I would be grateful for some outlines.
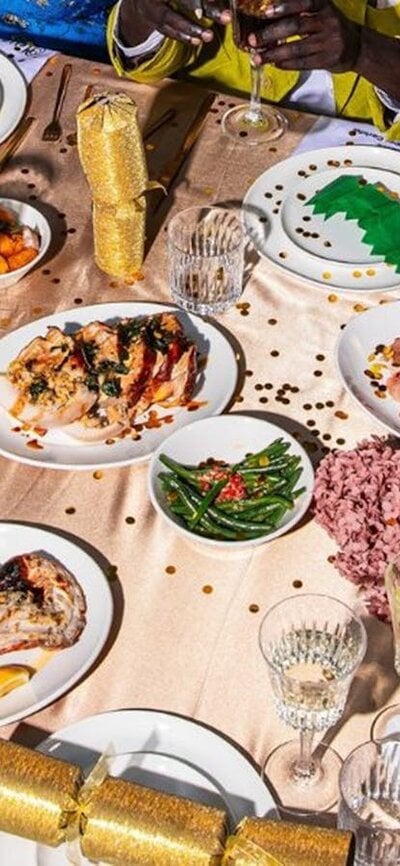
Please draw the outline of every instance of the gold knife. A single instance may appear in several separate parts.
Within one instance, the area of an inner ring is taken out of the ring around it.
[[[27,133],[35,118],[30,116],[22,121],[17,129],[3,146],[0,146],[0,172],[4,169],[6,163],[15,152],[18,147]]]
[[[215,98],[216,94],[210,92],[203,101],[186,134],[183,142],[177,154],[171,160],[167,162],[158,178],[159,183],[163,186],[164,190],[168,193],[180,169],[199,136],[207,115]],[[153,208],[153,213],[156,212],[164,200],[162,196]]]

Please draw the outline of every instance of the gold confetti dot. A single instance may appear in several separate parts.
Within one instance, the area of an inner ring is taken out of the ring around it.
[[[2,317],[4,318],[0,318],[0,327],[3,328],[7,328],[11,323],[11,317]]]
[[[295,589],[299,589],[302,588],[303,584],[304,583],[300,580],[297,579],[293,581],[292,585]]]
[[[118,567],[115,565],[110,565],[106,570],[106,575],[109,581],[117,580],[118,576]]]
[[[330,303],[334,303],[338,301],[338,297],[336,294],[332,293],[333,294],[328,295],[328,300]]]
[[[213,195],[215,191],[215,190],[213,187],[209,186],[205,186],[202,191],[203,191],[204,194],[209,195]]]
[[[75,513],[76,511],[75,507],[70,506],[72,507],[66,507],[65,512],[66,514],[71,515]]]
[[[125,518],[125,522],[129,525],[131,525],[135,523],[136,522],[134,517],[130,516],[128,516]]]
[[[358,270],[354,270],[352,273],[353,277],[358,278],[362,277],[362,272]]]
[[[372,277],[376,275],[376,270],[372,268],[368,268],[366,271],[367,276]]]
[[[260,608],[259,609],[259,605],[253,603],[249,605],[249,608],[248,608],[251,613],[258,613]]]
[[[32,308],[32,312],[34,315],[38,315],[43,312],[43,308],[39,306]]]
[[[339,410],[334,413],[337,418],[344,420],[348,419],[348,417],[349,417],[347,413],[341,410]]]
[[[166,573],[171,575],[176,573],[176,567],[172,565],[170,565],[166,567],[165,570]]]
[[[323,272],[322,277],[325,280],[330,280],[332,277],[332,273],[327,271],[328,272]]]
[[[288,255],[287,252],[283,251],[279,252],[279,257],[282,259],[286,259]]]
[[[211,594],[213,591],[213,587],[210,585],[204,585],[202,588],[202,592],[205,594]]]
[[[95,480],[99,480],[103,478],[103,474],[104,474],[101,470],[97,470],[93,472],[93,477]]]
[[[149,142],[145,144],[145,149],[150,152],[151,150],[152,152],[155,148],[155,144]]]
[[[368,307],[360,303],[358,303],[353,306],[354,311],[358,313],[366,311],[368,308]]]

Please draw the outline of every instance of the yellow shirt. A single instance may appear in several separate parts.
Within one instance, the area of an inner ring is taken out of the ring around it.
[[[112,37],[116,11],[114,7],[109,19],[108,30],[108,45],[112,61],[118,74],[127,76],[139,82],[152,83],[183,71],[186,77],[199,80],[205,86],[211,89],[240,94],[249,93],[251,84],[248,56],[237,48],[233,40],[232,27],[216,27],[214,41],[205,46],[195,47],[166,38],[156,54],[133,70],[125,70],[115,50]],[[384,109],[371,83],[351,72],[332,75],[336,110],[337,114],[355,119],[372,121],[379,129],[385,130]],[[386,35],[400,37],[400,1],[384,8],[373,8],[367,0],[334,0],[335,4],[347,18],[361,25],[365,25]],[[263,99],[273,102],[281,102],[298,83],[300,75],[297,71],[280,70],[272,66],[265,66]],[[400,121],[396,121],[386,132],[387,139],[400,139]]]

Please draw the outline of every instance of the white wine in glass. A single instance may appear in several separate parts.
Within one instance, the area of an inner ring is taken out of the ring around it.
[[[264,11],[270,4],[270,0],[230,0],[234,40],[237,47],[249,54],[251,73],[251,92],[249,104],[235,106],[225,113],[223,120],[223,129],[232,138],[245,144],[252,146],[274,140],[282,136],[288,125],[286,117],[272,105],[266,105],[261,103],[261,94],[262,88],[265,83],[264,68],[254,62],[254,57],[257,52],[249,43],[249,36],[261,32],[269,24]]]
[[[265,615],[260,628],[260,648],[268,666],[277,712],[282,720],[300,733],[300,740],[293,740],[278,747],[268,758],[264,766],[265,775],[274,787],[285,810],[303,812],[327,811],[336,801],[338,794],[338,777],[341,761],[334,750],[323,746],[321,758],[312,749],[314,734],[333,726],[342,716],[352,678],[365,653],[367,641],[364,625],[348,606],[330,596],[305,594],[291,597],[277,604]]]

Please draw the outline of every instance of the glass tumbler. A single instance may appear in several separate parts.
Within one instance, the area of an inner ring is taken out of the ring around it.
[[[352,831],[355,835],[356,843],[355,866],[397,866],[400,862],[400,741],[387,739],[379,743],[368,742],[357,747],[348,757],[342,765],[339,780],[340,794],[341,798],[338,819],[339,828]]]
[[[244,254],[244,236],[242,226],[233,212],[220,207],[191,207],[176,214],[169,223],[168,232],[168,244],[171,292],[174,302],[186,310],[203,315],[212,315],[224,312],[228,308],[240,297],[242,289]]]
[[[393,632],[394,654],[394,666],[397,674],[400,676],[400,557],[388,564],[385,571],[385,586],[388,598],[392,623]]]

